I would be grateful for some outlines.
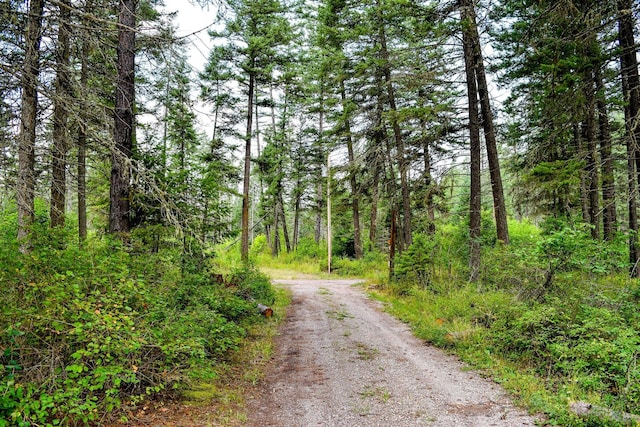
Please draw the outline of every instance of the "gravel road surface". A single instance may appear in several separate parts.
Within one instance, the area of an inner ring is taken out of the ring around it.
[[[293,300],[277,341],[277,350],[264,380],[248,403],[249,426],[376,426],[395,427],[424,425],[429,426],[468,427],[499,426],[510,427],[535,425],[535,419],[514,406],[498,385],[467,370],[459,361],[424,343],[412,335],[407,326],[384,313],[380,303],[368,299],[353,280],[282,280],[275,282],[292,290]]]

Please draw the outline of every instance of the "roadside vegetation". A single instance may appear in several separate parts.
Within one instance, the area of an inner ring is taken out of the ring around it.
[[[416,235],[412,245],[396,259],[393,280],[388,280],[387,255],[378,252],[368,253],[360,261],[338,256],[334,260],[334,274],[366,278],[374,297],[384,302],[389,312],[410,325],[417,336],[460,357],[472,367],[480,370],[500,383],[523,405],[533,412],[544,414],[550,425],[573,426],[613,426],[634,424],[629,414],[640,414],[640,370],[638,366],[640,343],[640,316],[637,309],[640,298],[640,285],[636,279],[629,279],[624,236],[609,242],[594,242],[587,226],[549,220],[539,226],[523,221],[510,221],[511,243],[508,248],[492,237],[490,227],[482,237],[482,266],[480,280],[473,284],[468,282],[468,231],[465,222],[440,225],[434,235]],[[297,270],[310,272],[326,270],[326,247],[309,245],[305,250],[280,256],[277,260],[266,254],[257,257],[258,265],[277,271]],[[577,415],[570,409],[576,402],[587,402],[599,409],[590,416]]]
[[[33,247],[28,254],[20,254],[15,237],[15,216],[4,216],[0,223],[0,281],[3,293],[0,313],[0,426],[113,424],[127,419],[127,414],[151,399],[175,399],[230,373],[239,348],[247,349],[248,344],[263,345],[254,352],[258,358],[269,359],[269,343],[276,323],[261,316],[256,303],[281,306],[286,300],[286,294],[275,292],[266,276],[249,264],[220,272],[213,262],[214,256],[205,254],[195,241],[189,241],[157,228],[139,229],[125,242],[104,237],[90,239],[83,248],[79,248],[66,229],[49,230],[46,226],[34,231]]]

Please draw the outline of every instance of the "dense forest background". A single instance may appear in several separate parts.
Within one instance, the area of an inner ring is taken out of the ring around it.
[[[640,273],[637,210],[640,168],[639,4],[633,0],[597,1],[464,0],[440,2],[409,0],[232,0],[200,4],[217,9],[217,19],[207,31],[213,45],[203,72],[192,70],[187,51],[190,35],[206,36],[199,30],[178,38],[173,14],[165,12],[160,0],[1,0],[0,5],[0,279],[4,298],[0,310],[0,426],[96,422],[108,412],[135,404],[184,382],[188,369],[222,361],[257,321],[254,303],[273,304],[276,294],[252,262],[267,252],[282,259],[311,259],[318,269],[358,274],[386,266],[376,279],[399,297],[421,302],[422,311],[446,296],[468,303],[465,310],[433,318],[403,314],[421,325],[426,339],[447,346],[470,347],[469,335],[453,334],[457,315],[491,335],[493,351],[537,371],[561,397],[579,392],[622,411],[638,412],[640,403],[638,287]],[[540,408],[570,426],[561,410]],[[243,262],[227,262],[231,251]]]

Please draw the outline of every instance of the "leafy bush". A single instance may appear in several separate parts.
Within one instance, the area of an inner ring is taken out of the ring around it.
[[[79,249],[64,230],[49,231],[44,226],[34,232],[35,243],[31,253],[17,256],[17,244],[12,236],[14,224],[0,223],[0,235],[8,239],[0,248],[0,280],[4,286],[3,303],[0,308],[0,426],[7,422],[18,426],[70,424],[91,424],[124,404],[132,405],[159,393],[174,393],[187,378],[189,368],[215,363],[229,354],[246,334],[246,326],[260,319],[251,298],[267,303],[273,300],[273,291],[267,278],[251,267],[232,274],[234,286],[222,284],[213,272],[203,268],[206,260],[200,252],[198,262],[185,262],[183,242],[148,240],[130,240],[127,245],[106,239],[88,241],[83,249]],[[159,250],[150,250],[149,245],[155,245]]]
[[[261,254],[269,253],[270,251],[266,236],[261,234],[256,236],[251,245],[249,253],[252,258],[253,258]]]
[[[327,247],[326,244],[322,244],[316,243],[313,238],[302,238],[299,242],[296,250],[294,254],[296,258],[301,260],[308,259],[319,259],[326,256]]]
[[[245,299],[252,300],[266,304],[272,304],[275,299],[275,293],[271,285],[268,277],[262,273],[254,265],[245,265],[240,268],[233,271],[228,281],[232,284],[238,287],[237,293]]]

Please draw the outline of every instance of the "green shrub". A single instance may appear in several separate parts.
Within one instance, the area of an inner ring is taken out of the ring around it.
[[[417,283],[422,289],[430,286],[434,272],[435,257],[438,249],[435,237],[419,234],[413,237],[412,245],[395,259],[395,278],[401,281],[407,281]]]
[[[270,253],[270,249],[267,240],[266,235],[260,234],[254,238],[249,251],[251,257],[254,258],[259,255],[262,254]]]
[[[116,239],[90,239],[81,250],[73,241],[76,237],[64,230],[49,231],[46,227],[34,227],[34,243],[32,253],[19,255],[10,222],[0,223],[0,236],[8,239],[5,245],[0,245],[0,280],[3,284],[3,302],[0,306],[0,424],[22,425],[91,424],[125,404],[134,405],[159,393],[174,393],[188,377],[192,368],[214,364],[228,356],[246,334],[246,326],[260,320],[253,299],[270,304],[274,296],[269,280],[253,268],[240,269],[233,274],[234,285],[219,283],[218,276],[204,267],[207,261],[201,251],[185,254],[184,241],[130,238],[126,245]],[[198,258],[197,262],[184,262],[191,254]],[[150,250],[150,245],[156,246],[158,250]]]
[[[233,271],[228,280],[230,284],[237,286],[237,294],[247,300],[253,300],[268,305],[273,303],[275,299],[275,293],[273,288],[270,283],[269,278],[258,270],[254,265],[245,265]]]

